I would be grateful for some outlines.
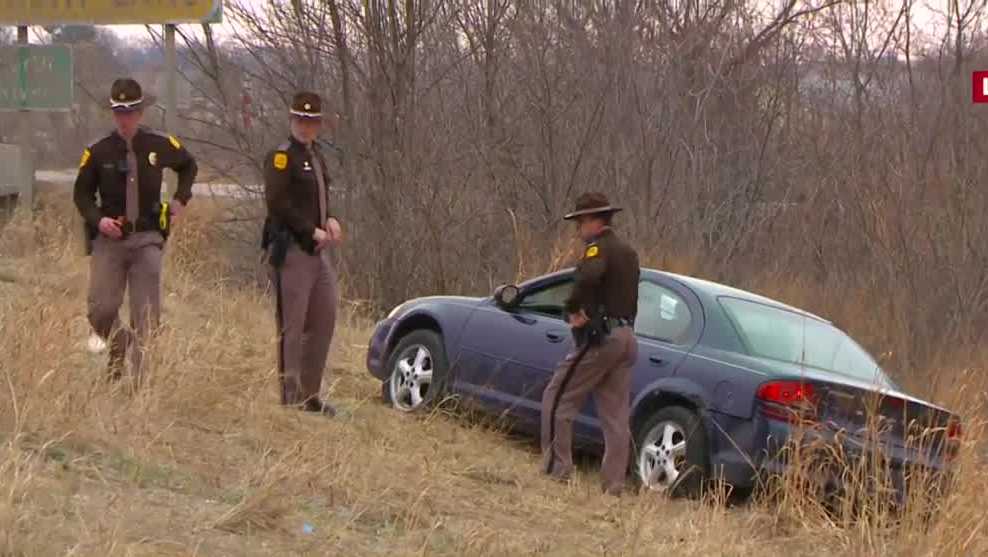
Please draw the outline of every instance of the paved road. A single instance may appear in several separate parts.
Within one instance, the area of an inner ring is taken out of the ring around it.
[[[242,198],[252,197],[248,190],[261,191],[261,185],[244,185],[225,183],[207,183],[196,183],[193,188],[193,192],[197,195]],[[74,169],[65,169],[63,170],[36,170],[35,175],[35,180],[49,183],[70,185],[74,183],[78,171]]]

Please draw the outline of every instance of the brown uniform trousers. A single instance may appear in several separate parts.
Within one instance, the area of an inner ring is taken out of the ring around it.
[[[158,326],[160,317],[160,286],[163,239],[159,232],[135,232],[121,240],[111,239],[101,235],[94,239],[90,273],[90,288],[88,296],[88,319],[95,332],[110,343],[110,370],[115,375],[122,374],[127,348],[131,348],[132,371],[138,379],[143,376],[143,355],[149,335]],[[122,304],[125,289],[129,290],[130,331],[126,330],[120,324],[119,311]]]
[[[311,256],[292,243],[281,269],[272,270],[274,284],[281,286],[276,295],[280,296],[280,341],[279,350],[282,396],[282,404],[301,404],[308,400],[318,400],[330,345],[334,334],[338,301],[336,269],[330,260],[328,249]]]
[[[620,493],[625,483],[631,442],[630,415],[631,369],[637,357],[637,343],[631,327],[620,327],[613,330],[600,346],[590,347],[574,366],[580,352],[579,348],[570,353],[559,365],[543,394],[541,430],[544,472],[556,478],[568,478],[573,469],[572,450],[572,422],[584,404],[588,395],[593,394],[605,442],[602,470],[604,489],[610,493]]]

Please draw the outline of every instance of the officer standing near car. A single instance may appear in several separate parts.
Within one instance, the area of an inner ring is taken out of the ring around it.
[[[631,371],[637,356],[637,345],[633,328],[638,305],[639,259],[637,253],[610,228],[613,215],[622,210],[611,205],[603,193],[585,193],[577,199],[575,211],[566,215],[564,219],[577,221],[579,235],[585,244],[583,256],[576,269],[573,291],[565,303],[565,309],[575,340],[574,350],[560,363],[543,394],[541,431],[543,458],[543,472],[558,480],[568,480],[572,471],[572,422],[590,394],[594,397],[605,443],[602,471],[604,492],[619,496],[624,488],[631,441],[630,422]]]
[[[330,247],[339,245],[342,240],[341,227],[329,202],[328,193],[329,177],[325,160],[317,141],[322,125],[321,98],[313,92],[299,92],[294,96],[290,109],[290,138],[266,156],[264,173],[267,210],[262,246],[268,252],[276,299],[276,316],[279,335],[278,358],[282,404],[329,416],[336,415],[333,406],[319,398],[326,360],[334,333],[338,301],[337,275],[330,257]]]
[[[124,371],[127,348],[131,349],[132,371],[138,379],[142,376],[143,357],[148,336],[159,324],[162,249],[173,222],[192,197],[192,186],[197,173],[196,161],[176,137],[151,130],[141,125],[145,107],[153,104],[151,97],[145,97],[138,82],[125,78],[114,81],[111,87],[109,104],[115,125],[113,132],[84,149],[74,187],[74,202],[84,221],[87,244],[87,255],[91,255],[90,281],[88,299],[88,317],[93,330],[109,344],[109,373],[111,379],[119,379]],[[161,189],[163,168],[172,168],[179,176],[172,202],[162,200]],[[125,289],[129,290],[130,330],[122,328],[118,315]]]

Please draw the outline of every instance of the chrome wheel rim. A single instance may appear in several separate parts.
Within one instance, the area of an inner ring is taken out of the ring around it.
[[[397,359],[390,380],[390,394],[393,406],[397,409],[404,412],[411,412],[421,408],[424,403],[432,382],[434,361],[429,349],[421,345],[416,345],[406,348]]]
[[[644,438],[638,457],[638,473],[643,485],[652,491],[665,492],[674,487],[687,471],[687,448],[685,432],[679,424],[671,421],[663,421],[652,428]]]

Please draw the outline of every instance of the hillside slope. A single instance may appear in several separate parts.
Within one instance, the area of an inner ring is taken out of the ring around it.
[[[0,555],[730,555],[975,555],[988,553],[979,495],[988,485],[985,472],[972,473],[928,531],[917,528],[838,527],[817,517],[758,502],[737,506],[669,500],[646,494],[615,500],[599,495],[595,462],[583,465],[573,486],[561,486],[540,478],[535,443],[512,437],[478,421],[441,412],[425,417],[400,415],[378,402],[379,385],[362,368],[369,323],[352,317],[341,322],[332,353],[327,389],[344,413],[334,420],[282,410],[276,401],[273,314],[264,293],[234,289],[188,246],[197,229],[194,216],[169,249],[163,327],[154,350],[150,383],[136,392],[102,383],[102,357],[86,352],[85,294],[88,265],[55,217],[35,255],[3,256],[0,271]]]

